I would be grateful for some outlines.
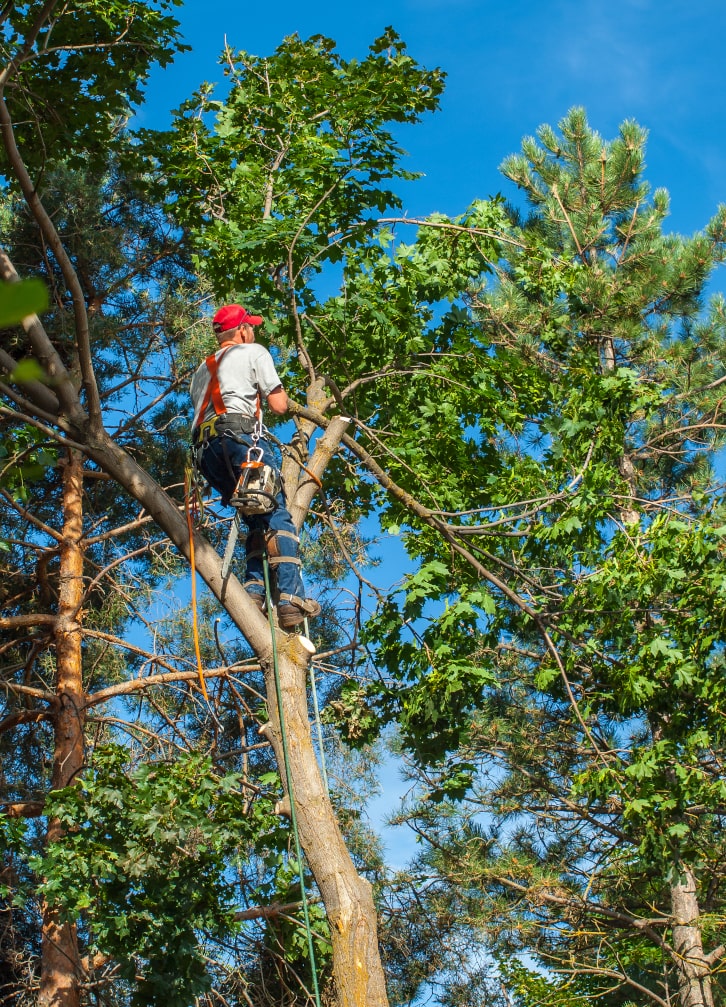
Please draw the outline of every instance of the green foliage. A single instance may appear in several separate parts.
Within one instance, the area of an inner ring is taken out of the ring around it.
[[[504,982],[517,1007],[580,1007],[586,1007],[591,1002],[589,996],[580,990],[580,983],[557,982],[522,965],[518,962],[512,961],[503,964],[501,968]]]
[[[386,185],[391,179],[415,177],[398,165],[402,152],[388,130],[388,123],[415,123],[425,111],[436,109],[443,82],[441,71],[423,71],[409,55],[402,40],[390,28],[372,44],[366,59],[343,60],[330,39],[317,35],[306,41],[290,35],[269,58],[229,50],[224,54],[231,88],[226,102],[212,98],[212,87],[205,86],[181,108],[162,154],[154,136],[151,147],[173,180],[175,212],[194,237],[200,259],[220,298],[241,290],[253,294],[258,309],[279,303],[281,281],[310,305],[310,278],[327,263],[339,261],[346,250],[366,241],[374,221],[370,214],[401,206],[399,197]]]
[[[405,598],[401,613],[392,599],[382,606],[365,627],[364,640],[375,645],[377,657],[389,680],[399,680],[389,688],[373,683],[367,693],[374,703],[367,706],[370,725],[376,724],[372,714],[379,702],[379,722],[396,718],[404,742],[423,762],[436,762],[466,736],[470,716],[480,703],[483,693],[496,682],[495,673],[481,659],[481,636],[488,616],[493,614],[493,599],[487,591],[474,589],[466,597],[454,596],[438,617],[427,615],[426,628],[407,639],[401,636],[401,624],[422,621],[426,602],[441,593],[440,579],[449,580],[449,571],[443,564],[434,561],[423,564],[404,581]]]
[[[48,444],[46,436],[31,426],[5,427],[0,445],[0,485],[20,501],[27,501],[30,493],[29,485],[46,477],[46,470],[56,464],[56,452],[54,447]]]
[[[498,206],[499,260],[490,291],[475,277],[461,288],[474,308],[475,320],[455,308],[428,332],[430,365],[408,378],[409,399],[402,395],[384,412],[390,473],[402,489],[452,517],[443,541],[394,501],[384,505],[383,524],[416,532],[403,535],[408,552],[422,564],[405,582],[401,603],[388,599],[366,631],[393,686],[379,688],[382,716],[419,721],[423,757],[434,757],[465,733],[463,711],[479,706],[483,687],[495,681],[496,649],[503,639],[534,641],[538,634],[534,613],[544,620],[561,648],[568,672],[581,674],[582,652],[603,654],[595,676],[616,656],[639,679],[632,655],[642,652],[644,675],[653,681],[655,659],[684,676],[683,649],[659,641],[657,630],[646,640],[606,638],[598,649],[598,620],[615,620],[639,598],[654,620],[659,616],[650,601],[665,590],[678,591],[699,568],[701,554],[678,575],[678,524],[658,519],[661,503],[671,495],[688,524],[687,539],[714,533],[687,520],[710,476],[709,459],[722,440],[720,425],[709,421],[717,393],[710,389],[726,363],[720,302],[702,314],[700,294],[710,268],[723,257],[721,213],[703,234],[688,240],[660,233],[666,207],[661,193],[651,197],[642,176],[644,132],[629,122],[610,145],[590,131],[579,109],[561,123],[562,137],[543,127],[540,142],[525,140],[523,156],[506,161],[502,170],[524,188],[535,212],[528,221]],[[613,595],[600,606],[593,592],[612,579],[614,567],[630,577],[631,598]],[[635,554],[653,551],[663,583],[644,587]],[[560,674],[545,648],[538,670],[540,687],[559,689]],[[430,677],[439,710],[419,705],[410,681],[420,684]],[[703,585],[703,603],[715,616],[720,584]],[[438,659],[452,648],[444,675],[451,688],[436,684]],[[617,526],[640,519],[643,539]],[[472,655],[487,654],[488,671],[482,678]],[[404,268],[398,276],[399,299],[409,290]],[[628,695],[621,681],[614,687],[622,704]],[[643,706],[636,704],[616,714],[633,716]],[[691,338],[697,324],[703,339]],[[479,271],[491,269],[481,257]]]
[[[208,988],[209,980],[199,936],[224,936],[234,931],[234,888],[228,876],[232,866],[253,844],[278,843],[279,820],[273,813],[271,801],[257,801],[249,807],[236,774],[216,775],[208,758],[190,754],[173,763],[151,763],[132,769],[127,766],[128,753],[121,747],[95,751],[92,766],[80,783],[49,795],[45,813],[58,818],[65,834],[31,864],[43,881],[39,892],[74,921],[87,914],[92,949],[117,958],[122,975],[131,981],[141,971],[134,995],[134,1003],[182,1005]]]
[[[27,482],[42,477],[45,467],[54,463],[54,454],[44,443],[46,439],[31,427],[19,426],[3,432],[0,442],[0,485],[21,499],[27,499]],[[15,325],[31,314],[44,312],[48,305],[48,292],[43,282],[37,279],[29,279],[14,283],[0,283],[0,329]],[[46,377],[38,362],[33,359],[21,360],[6,380],[20,385],[30,381],[43,381]],[[0,539],[0,550],[5,546]]]
[[[14,283],[0,283],[0,328],[6,328],[16,324],[29,315],[42,313],[48,307],[48,293],[42,282],[35,279],[29,279]],[[11,380],[39,380],[42,376],[42,370],[33,372],[27,366],[24,372],[20,370],[20,364],[16,372],[11,376]]]
[[[108,159],[108,147],[131,108],[142,100],[146,81],[153,64],[168,65],[176,53],[189,48],[179,43],[178,22],[171,12],[182,0],[85,0],[81,3],[48,5],[41,15],[37,2],[13,3],[3,10],[0,60],[8,77],[4,94],[16,126],[18,145],[31,172],[62,156],[76,165],[102,170]],[[0,161],[0,170],[9,174],[4,155]]]
[[[614,760],[608,768],[593,766],[576,780],[575,792],[602,803],[615,798],[621,805],[623,826],[644,864],[652,863],[662,870],[682,859],[694,863],[704,854],[703,815],[718,814],[726,792],[719,777],[713,774],[709,754],[726,748],[723,639],[726,631],[726,579],[724,575],[723,514],[718,509],[693,522],[659,515],[639,537],[631,531],[626,542],[614,540],[612,552],[599,570],[586,580],[567,602],[572,611],[587,609],[595,626],[588,639],[592,672],[601,690],[589,700],[590,709],[619,717],[647,717],[650,735],[632,744],[627,754]],[[696,820],[689,811],[696,806],[701,810]]]
[[[527,976],[520,1002],[578,1003],[593,996],[622,1004],[630,979],[649,991],[684,982],[678,953],[669,955],[639,925],[644,918],[670,919],[672,887],[686,866],[695,875],[703,941],[721,942],[726,895],[723,869],[724,655],[723,514],[715,490],[714,461],[724,442],[719,385],[726,373],[726,346],[722,298],[705,303],[704,286],[724,255],[724,209],[692,239],[664,233],[668,197],[644,181],[645,131],[627,122],[612,143],[599,138],[576,108],[553,130],[545,126],[502,171],[522,188],[530,215],[497,202],[499,221],[477,275],[470,260],[456,302],[436,305],[424,323],[426,366],[412,368],[410,356],[394,365],[367,388],[366,414],[385,441],[385,451],[372,449],[400,488],[397,496],[381,500],[383,526],[400,535],[417,569],[404,580],[400,594],[382,600],[364,635],[380,676],[365,688],[366,741],[382,724],[397,723],[420,785],[406,817],[431,844],[417,864],[430,912],[459,914],[461,933],[482,934],[503,962],[524,950],[558,979]],[[411,294],[402,268],[395,296],[399,303]],[[396,323],[380,328],[393,341]],[[431,260],[432,292],[439,266]]]

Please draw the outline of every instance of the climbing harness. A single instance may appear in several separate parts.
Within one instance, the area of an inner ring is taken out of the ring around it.
[[[204,417],[210,404],[213,406],[216,415],[212,418],[215,424],[217,419],[227,413],[220,387],[218,374],[219,366],[223,358],[232,347],[227,345],[221,352],[218,358],[216,352],[205,358],[205,364],[210,375],[210,379],[199,407],[194,417],[192,427],[194,441],[198,441],[198,432],[201,433],[203,427],[213,424],[211,420],[204,423]],[[206,437],[214,436],[214,432],[207,431]]]
[[[239,535],[241,524],[240,517],[267,516],[278,507],[277,497],[282,487],[278,470],[265,462],[263,448],[258,444],[264,433],[262,418],[261,399],[258,391],[254,420],[245,416],[228,413],[221,392],[218,373],[223,356],[233,347],[227,346],[219,354],[213,353],[204,360],[209,374],[209,381],[194,419],[192,436],[193,444],[192,454],[195,462],[211,438],[230,436],[239,440],[239,434],[249,434],[251,442],[245,460],[241,465],[239,478],[229,502],[237,511],[231,527],[223,558],[222,573],[223,580],[227,577]],[[214,416],[204,419],[210,405],[214,408]]]

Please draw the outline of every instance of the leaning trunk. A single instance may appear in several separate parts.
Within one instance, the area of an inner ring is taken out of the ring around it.
[[[264,732],[272,743],[287,792],[285,766],[289,767],[291,792],[286,794],[287,800],[294,803],[301,844],[325,905],[331,932],[333,967],[337,1003],[342,1007],[385,1007],[388,1003],[378,947],[376,914],[370,883],[357,874],[340,832],[337,821],[319,770],[311,736],[306,692],[307,670],[310,654],[302,637],[292,636],[278,654],[277,666],[286,742],[283,746],[280,713],[277,701],[274,663],[267,663],[265,670],[267,704],[269,719]]]
[[[672,932],[675,965],[677,970],[680,1007],[714,1007],[711,978],[711,965],[704,952],[695,877],[690,868],[680,865],[677,877],[671,884]]]
[[[53,721],[55,740],[51,784],[53,791],[65,787],[78,777],[83,765],[84,699],[82,676],[81,611],[83,594],[82,513],[82,492],[83,470],[81,457],[76,451],[69,451],[63,470],[63,535],[60,550],[60,573],[58,613],[55,630],[55,643],[57,675],[55,708]],[[79,1007],[81,970],[75,926],[64,921],[58,907],[42,901],[41,977],[38,1004],[42,1007]],[[50,819],[47,828],[47,844],[62,841],[62,830],[57,819]]]

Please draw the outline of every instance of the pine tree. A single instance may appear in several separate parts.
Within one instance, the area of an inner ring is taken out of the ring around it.
[[[579,1003],[592,999],[710,1006],[719,999],[724,886],[722,861],[723,671],[723,511],[714,478],[714,460],[723,443],[722,390],[726,353],[721,296],[704,308],[705,284],[724,254],[724,210],[691,239],[664,232],[669,200],[663,190],[651,192],[644,179],[645,131],[628,121],[613,142],[604,142],[577,108],[554,130],[545,126],[502,166],[527,197],[529,216],[511,208],[490,285],[469,284],[469,316],[455,307],[431,335],[440,372],[467,389],[468,408],[446,391],[436,411],[450,431],[436,460],[435,511],[396,514],[420,568],[407,579],[399,605],[389,599],[368,629],[389,684],[369,690],[381,717],[396,718],[421,768],[421,804],[410,813],[415,827],[431,841],[420,867],[449,885],[445,912],[455,914],[504,960],[527,950],[551,973],[548,981],[509,965],[519,1003]],[[414,493],[424,469],[398,474],[399,488]]]

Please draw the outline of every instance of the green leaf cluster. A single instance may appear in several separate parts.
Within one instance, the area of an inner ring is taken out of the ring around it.
[[[366,59],[343,60],[328,37],[314,36],[306,41],[290,35],[269,58],[231,50],[224,53],[230,87],[226,101],[215,100],[208,85],[182,106],[162,152],[154,141],[154,151],[170,181],[177,219],[193,234],[203,268],[221,298],[242,290],[263,310],[280,303],[280,282],[309,306],[309,280],[327,263],[339,261],[344,251],[366,240],[376,215],[402,204],[388,181],[414,177],[398,164],[403,153],[387,126],[417,121],[423,113],[436,108],[444,80],[441,71],[423,71],[408,54],[402,41],[391,28],[371,45]]]
[[[189,48],[180,43],[179,23],[172,13],[182,0],[85,0],[81,3],[47,5],[43,12],[32,2],[13,3],[3,10],[3,30],[0,39],[0,61],[8,72],[4,96],[16,126],[16,138],[27,166],[33,173],[61,153],[77,167],[91,167],[102,170],[108,159],[108,149],[119,129],[120,124],[143,99],[145,85],[153,65],[168,66],[176,53]],[[4,152],[0,162],[0,171],[9,174]]]
[[[0,283],[0,328],[6,328],[21,322],[23,318],[33,314],[40,314],[48,307],[48,293],[42,282],[36,279],[29,279],[14,283]],[[42,376],[42,371],[31,371],[27,365],[22,372],[19,366],[11,379],[20,381],[29,380],[39,380]]]
[[[39,893],[74,922],[87,914],[92,949],[118,959],[121,974],[131,981],[140,972],[134,1003],[184,1005],[208,988],[209,981],[201,939],[234,933],[235,889],[229,872],[254,844],[278,843],[279,820],[273,813],[272,800],[259,800],[248,806],[237,774],[216,775],[208,758],[191,754],[171,763],[150,763],[131,770],[127,764],[128,752],[117,746],[94,752],[93,764],[80,783],[51,794],[44,811],[63,825],[63,836],[31,864],[42,880]]]
[[[27,501],[31,491],[29,485],[42,479],[46,474],[46,470],[54,466],[56,461],[56,449],[47,443],[47,438],[32,426],[11,426],[4,429],[0,443],[0,485],[20,501]]]

